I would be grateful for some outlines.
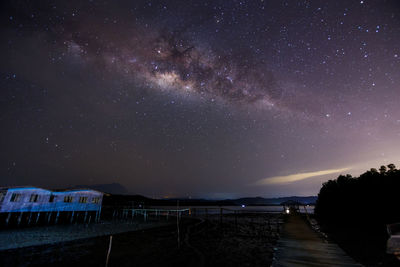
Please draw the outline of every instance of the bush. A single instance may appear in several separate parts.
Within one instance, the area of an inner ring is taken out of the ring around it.
[[[378,170],[372,169],[355,178],[350,175],[341,175],[336,179],[324,183],[318,195],[315,208],[315,216],[321,226],[330,231],[335,233],[336,237],[341,236],[341,240],[336,240],[341,246],[340,241],[347,243],[356,242],[364,246],[364,254],[370,254],[372,255],[356,255],[356,257],[362,261],[367,262],[373,255],[369,251],[371,247],[375,247],[376,253],[380,253],[381,258],[385,251],[385,242],[388,236],[386,232],[386,224],[400,222],[400,170],[397,170],[393,164],[389,164],[387,167],[383,166]],[[342,245],[351,247],[351,243]]]

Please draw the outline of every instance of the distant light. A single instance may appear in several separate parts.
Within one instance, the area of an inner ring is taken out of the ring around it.
[[[290,210],[288,209],[286,209],[286,214],[289,214],[290,212]]]
[[[243,208],[247,207],[243,204],[240,206]]]

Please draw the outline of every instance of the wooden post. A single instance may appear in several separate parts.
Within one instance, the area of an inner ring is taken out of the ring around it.
[[[18,222],[17,220],[18,225],[20,225],[22,218],[23,212],[20,212],[20,214],[18,218]]]
[[[50,223],[52,212],[49,212],[48,214],[47,223]]]
[[[106,262],[105,266],[108,267],[108,264],[111,250],[112,244],[112,235],[110,235],[109,246],[106,259]]]
[[[87,215],[87,211],[85,211],[84,218],[83,222],[86,223]]]
[[[220,227],[222,227],[222,218],[223,210],[224,209],[220,208],[220,217],[219,215],[220,219]]]
[[[235,229],[237,233],[238,224],[237,223],[237,212],[235,209],[234,213],[235,219]]]
[[[179,207],[179,200],[177,200],[177,237],[178,245],[178,249],[180,249],[180,235],[179,220],[179,215],[178,211]]]
[[[28,225],[30,225],[32,216],[32,212],[30,212],[28,221]]]
[[[280,229],[279,220],[277,219],[276,218],[277,230],[278,235],[280,233]]]
[[[99,211],[98,218],[98,223],[100,221],[101,217],[101,211],[102,209],[100,204],[99,210],[97,211]]]
[[[9,221],[11,217],[12,213],[10,212],[9,212],[6,219],[6,225],[10,224],[9,223]]]
[[[35,224],[37,224],[39,220],[40,216],[40,212],[38,212],[36,217],[36,221]]]
[[[59,223],[58,222],[60,211],[57,211],[56,219],[55,220],[55,224]]]
[[[71,216],[70,223],[73,223],[74,215],[74,211],[72,211]]]

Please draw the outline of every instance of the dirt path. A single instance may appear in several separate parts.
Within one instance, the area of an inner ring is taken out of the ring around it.
[[[335,244],[326,241],[310,227],[302,216],[298,214],[292,214],[288,219],[284,226],[282,235],[277,244],[277,248],[272,266],[276,267],[281,266],[362,266],[356,262],[353,259],[346,255],[344,251]]]

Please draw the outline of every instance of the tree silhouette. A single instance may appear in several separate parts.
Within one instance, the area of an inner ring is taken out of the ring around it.
[[[368,265],[376,265],[385,254],[385,249],[386,241],[388,237],[386,229],[387,224],[400,222],[400,213],[398,212],[400,201],[400,170],[397,170],[394,164],[390,164],[386,167],[382,166],[378,170],[373,168],[357,177],[352,177],[349,175],[341,175],[336,179],[327,181],[321,188],[319,193],[314,212],[316,218],[323,228],[327,229],[332,232],[339,233],[345,241],[343,241],[344,247],[348,243],[352,243],[348,239],[352,238],[357,240],[358,254],[358,259]],[[371,253],[365,253],[365,251],[378,251],[380,256],[373,257]]]
[[[394,172],[392,171],[396,170],[396,166],[395,165],[391,163],[392,164],[387,165],[388,168],[390,172]]]
[[[387,169],[386,166],[382,165],[379,169],[380,173],[383,174],[385,173]]]
[[[378,173],[378,170],[376,168],[372,168],[371,167],[370,172],[374,173]]]

